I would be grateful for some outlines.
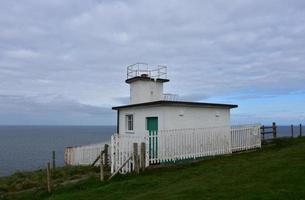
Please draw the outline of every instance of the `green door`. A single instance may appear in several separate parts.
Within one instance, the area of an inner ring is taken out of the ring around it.
[[[158,130],[158,117],[147,117],[146,119],[147,129],[149,132],[149,156],[151,160],[154,164],[156,162],[152,160],[157,159],[158,142],[157,138]]]
[[[147,129],[151,135],[151,132],[157,132],[158,128],[158,117],[148,117],[146,118],[147,120]]]

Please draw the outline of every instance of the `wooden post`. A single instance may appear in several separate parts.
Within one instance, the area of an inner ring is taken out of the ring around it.
[[[298,136],[302,137],[302,124],[300,124],[299,127],[300,131],[300,135]]]
[[[103,151],[101,151],[100,156],[100,180],[103,181],[104,181],[104,172],[103,157]]]
[[[291,126],[291,136],[293,139],[294,135],[294,128],[292,124]]]
[[[52,190],[51,181],[51,171],[50,162],[48,162],[47,165],[47,189],[50,194]]]
[[[131,156],[119,167],[120,168],[116,170],[109,178],[109,180],[113,178],[117,173],[119,173],[120,170],[127,164],[129,160],[131,160],[133,156]]]
[[[145,169],[146,159],[145,161],[146,157],[145,159],[146,151],[145,149],[146,145],[143,141],[143,143],[141,143],[141,153],[140,157],[141,155],[140,161],[141,159],[141,170],[144,171]]]
[[[109,146],[110,145],[106,144],[104,146],[104,162],[105,168],[107,166],[108,167],[109,162],[108,157],[109,159],[108,152]]]
[[[262,129],[263,141],[265,139],[265,135],[264,137],[265,133],[265,126],[263,124]]]
[[[138,145],[137,143],[133,143],[133,158],[134,170],[138,175],[139,171],[139,167],[138,152]]]
[[[272,124],[272,129],[273,137],[275,140],[277,133],[277,129],[276,124],[274,121]]]
[[[54,170],[56,167],[56,156],[55,151],[52,151],[52,169]]]

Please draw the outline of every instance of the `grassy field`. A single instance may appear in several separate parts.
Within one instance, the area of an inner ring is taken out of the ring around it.
[[[240,154],[235,154],[231,156],[223,156],[195,163],[190,163],[167,168],[149,170],[137,176],[132,174],[124,176],[119,176],[110,181],[103,182],[99,182],[97,177],[92,177],[80,182],[63,186],[59,186],[51,195],[46,193],[43,188],[34,192],[27,192],[14,195],[4,196],[1,199],[48,199],[52,200],[83,199],[104,199],[108,200],[117,199],[211,199],[305,199],[305,138],[297,138],[299,139],[277,140],[274,145],[268,146],[259,151]]]
[[[0,196],[4,193],[9,193],[22,191],[35,188],[42,189],[46,189],[46,170],[38,170],[31,172],[18,172],[10,176],[6,177],[0,177]],[[83,166],[79,166],[75,167],[60,167],[52,171],[53,183],[58,185],[59,184],[79,179],[83,177],[87,177],[95,174],[99,169]]]

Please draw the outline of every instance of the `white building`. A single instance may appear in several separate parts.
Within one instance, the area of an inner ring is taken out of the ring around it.
[[[137,64],[127,67],[127,78],[126,83],[130,84],[130,104],[112,108],[117,111],[117,132],[111,136],[110,148],[111,154],[111,174],[118,172],[123,173],[134,171],[134,157],[136,149],[139,153],[137,146],[141,144],[141,152],[143,151],[146,156],[142,156],[141,161],[145,161],[145,167],[152,165],[161,163],[174,162],[181,160],[203,158],[207,156],[211,156],[227,154],[234,152],[257,148],[261,148],[260,125],[230,126],[230,110],[238,105],[195,102],[177,101],[177,96],[163,93],[163,84],[170,81],[167,78],[167,68],[164,66],[159,66],[155,69],[148,69],[147,64]],[[67,164],[77,165],[78,164],[91,164],[101,152],[101,144],[70,148],[65,149],[65,160]]]
[[[194,102],[176,101],[177,95],[163,94],[163,84],[170,81],[167,78],[167,68],[164,66],[158,66],[154,69],[149,69],[147,64],[139,63],[127,67],[127,78],[126,83],[130,84],[130,104],[112,108],[117,111],[117,132],[120,134],[144,134],[148,131],[193,128],[218,127],[230,125],[230,108],[237,108],[237,105],[225,104]]]

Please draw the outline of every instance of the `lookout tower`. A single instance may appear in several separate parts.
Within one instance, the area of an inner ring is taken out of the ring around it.
[[[163,83],[170,81],[167,78],[167,67],[165,66],[159,65],[155,67],[150,68],[147,63],[137,63],[127,67],[127,77],[126,81],[130,86],[130,104],[137,104],[142,103],[162,100],[166,100],[168,94],[163,94]]]

